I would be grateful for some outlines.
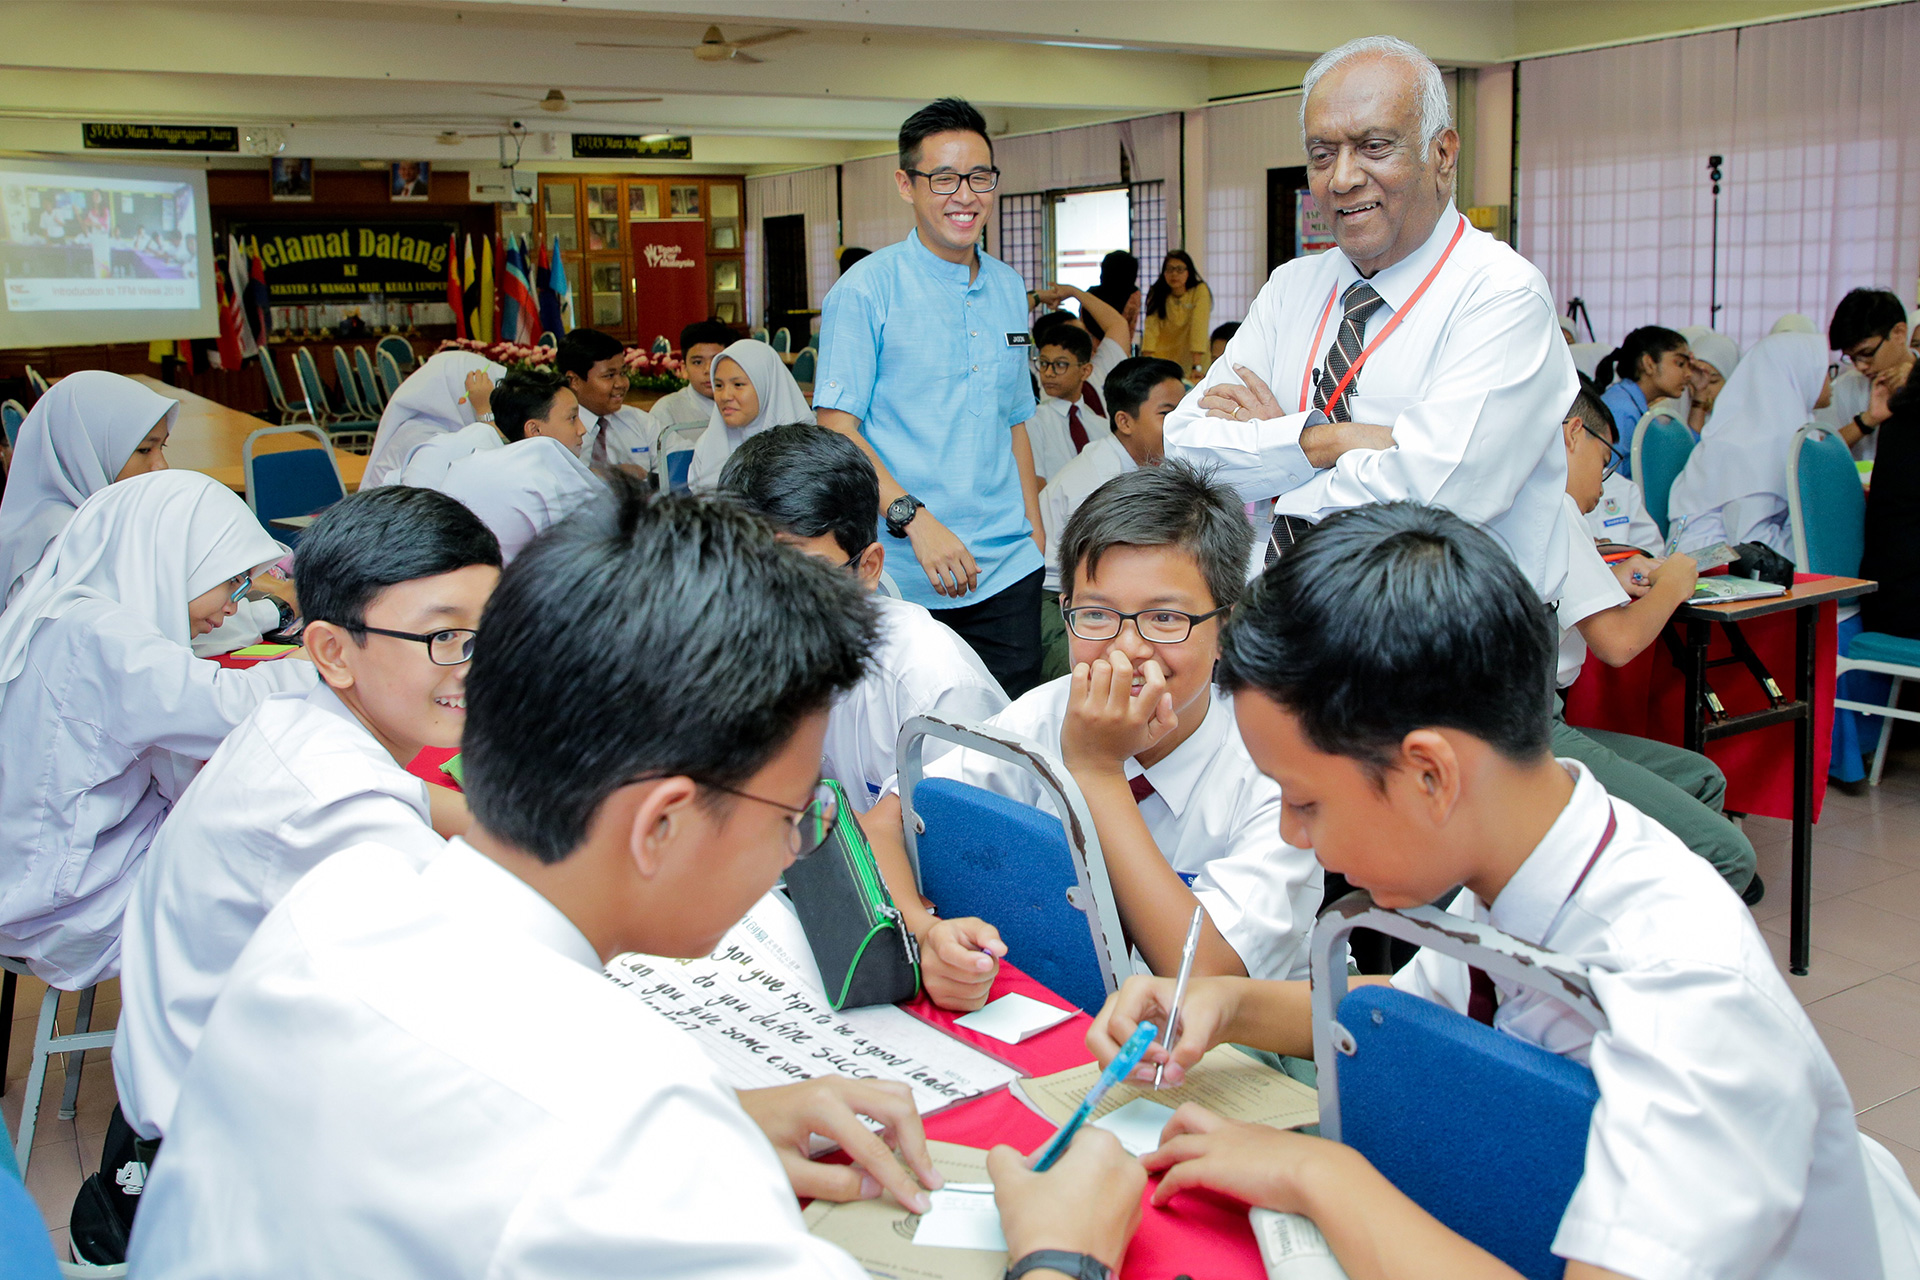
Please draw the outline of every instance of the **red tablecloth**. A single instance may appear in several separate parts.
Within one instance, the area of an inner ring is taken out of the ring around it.
[[[1579,678],[1566,691],[1565,715],[1569,725],[1605,729],[1679,745],[1683,744],[1684,678],[1663,642],[1657,642],[1624,667],[1610,668],[1590,654]],[[1793,817],[1794,727],[1790,722],[1707,742],[1706,753],[1728,776],[1727,810],[1789,820]],[[1820,781],[1829,757],[1835,681],[1836,605],[1829,603],[1816,606],[1815,686],[1813,690],[1815,779],[1812,820],[1819,819],[1825,790]],[[1796,611],[1782,611],[1738,624],[1752,648],[1787,698],[1801,697],[1796,688]],[[1742,664],[1711,668],[1708,682],[1731,714],[1760,710],[1768,705],[1766,695]],[[1708,660],[1732,656],[1722,628],[1714,625]],[[1819,575],[1802,575],[1796,581],[1814,581]]]
[[[1170,1280],[1180,1274],[1207,1280],[1264,1280],[1265,1272],[1243,1205],[1209,1194],[1184,1194],[1164,1210],[1150,1205],[1151,1180],[1143,1201],[1142,1219],[1119,1273],[1126,1280]],[[944,1110],[926,1120],[929,1138],[984,1149],[1003,1143],[1031,1152],[1050,1136],[1054,1127],[1004,1089]],[[996,1058],[1037,1077],[1070,1069],[1094,1060],[1083,1043],[1092,1019],[1083,1014],[1015,1046],[953,1026],[956,1015],[937,1008],[923,997],[906,1006],[908,1011]],[[1064,1009],[1070,1005],[1004,961],[991,993],[994,998],[1016,992]]]
[[[407,767],[408,772],[428,783],[458,791],[464,790],[454,778],[441,767],[460,753],[458,748],[445,749],[428,747],[423,749]]]

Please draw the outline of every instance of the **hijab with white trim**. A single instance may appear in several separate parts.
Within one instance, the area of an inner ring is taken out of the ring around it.
[[[718,406],[718,391],[709,416],[709,425],[696,444],[688,475],[689,488],[699,492],[712,489],[732,452],[748,439],[773,426],[800,422],[816,424],[816,417],[795,379],[776,351],[767,343],[745,338],[729,346],[713,360],[709,370],[717,379],[720,362],[733,361],[745,374],[758,395],[760,411],[752,421],[740,428],[727,425]]]
[[[465,385],[467,375],[481,369],[497,384],[506,375],[506,368],[475,352],[462,350],[437,353],[430,357],[399,386],[383,412],[361,487],[368,488],[395,481],[414,451],[437,435],[457,431],[476,422],[477,416],[469,400]]]
[[[1731,337],[1705,326],[1688,326],[1678,330],[1688,341],[1692,355],[1713,367],[1724,380],[1731,378],[1741,359],[1740,347]]]
[[[526,544],[564,517],[602,484],[568,447],[549,437],[536,436],[496,449],[475,452],[454,462],[433,487],[463,503],[488,526],[500,543],[503,564],[510,562]]]
[[[82,503],[114,482],[142,440],[163,420],[171,430],[180,404],[131,379],[110,372],[91,370],[66,375],[37,401],[19,429],[0,510],[0,604],[20,584]]]

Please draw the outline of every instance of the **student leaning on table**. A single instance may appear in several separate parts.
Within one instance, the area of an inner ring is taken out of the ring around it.
[[[1570,1280],[1708,1280],[1915,1276],[1920,1204],[1894,1157],[1858,1131],[1846,1086],[1743,905],[1711,869],[1630,804],[1610,797],[1584,766],[1552,757],[1545,689],[1554,663],[1554,632],[1530,587],[1490,537],[1439,509],[1394,503],[1333,517],[1308,535],[1248,594],[1226,632],[1222,665],[1248,751],[1286,790],[1286,834],[1388,908],[1419,905],[1465,885],[1450,910],[1586,964],[1609,1027],[1600,1032],[1547,996],[1470,977],[1466,964],[1422,949],[1391,983],[1592,1068],[1598,1090],[1582,1172],[1553,1244]],[[1354,1280],[1515,1276],[1507,1266],[1432,1219],[1350,1148],[1315,1137],[1229,1122],[1191,1104],[1177,1112],[1145,1165],[1163,1173],[1156,1203],[1198,1188],[1313,1218]],[[1207,977],[1191,983],[1167,1077],[1176,1082],[1213,1044],[1234,1042],[1301,1056],[1313,1052],[1308,985]],[[1089,1035],[1089,1047],[1107,1062],[1138,1019],[1163,1020],[1173,983],[1135,977],[1110,1001]]]
[[[884,1187],[922,1211],[938,1181],[906,1086],[840,1078],[735,1093],[690,1037],[603,978],[603,963],[624,950],[683,957],[706,955],[793,860],[823,843],[834,815],[818,777],[830,701],[861,678],[874,637],[873,609],[855,579],[777,542],[765,524],[720,502],[647,496],[643,480],[618,472],[609,490],[535,541],[505,572],[486,610],[467,686],[465,776],[476,825],[419,871],[405,852],[373,842],[337,852],[301,879],[266,918],[231,972],[187,1067],[167,1137],[134,1226],[131,1273],[182,1278],[433,1274],[438,1277],[861,1277],[854,1259],[805,1230],[794,1198],[871,1199]],[[1144,1174],[1108,1133],[1085,1131],[1055,1170],[1036,1175],[1006,1146],[988,1156],[1011,1254],[1060,1250],[1116,1267],[1137,1219]],[[804,1155],[815,1133],[839,1142],[854,1166],[815,1164]]]

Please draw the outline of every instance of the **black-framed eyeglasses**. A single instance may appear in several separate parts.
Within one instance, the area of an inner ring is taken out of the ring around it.
[[[426,644],[429,658],[434,665],[453,666],[470,661],[478,633],[471,629],[448,629],[427,633],[410,633],[362,625],[348,629],[358,633],[379,635]]]
[[[1862,351],[1857,350],[1846,353],[1846,360],[1856,368],[1863,370],[1877,356],[1878,352],[1888,340],[1888,336],[1881,336],[1874,344],[1870,350]]]
[[[937,195],[949,195],[957,193],[963,179],[973,192],[984,194],[995,190],[1000,174],[996,167],[971,170],[964,174],[952,171],[927,172],[914,169],[904,170],[912,177],[926,178],[930,191]]]
[[[1125,623],[1131,620],[1142,638],[1150,643],[1171,644],[1183,642],[1189,637],[1194,626],[1229,612],[1232,606],[1223,606],[1199,615],[1164,608],[1125,613],[1104,607],[1086,606],[1063,609],[1063,615],[1071,633],[1082,640],[1101,641],[1116,639]]]
[[[1626,460],[1626,454],[1613,442],[1581,418],[1575,417],[1581,429],[1605,446],[1608,452],[1609,460],[1602,473],[1602,479],[1611,478]]]
[[[1032,362],[1039,372],[1063,375],[1083,362],[1071,359],[1048,360],[1037,358]]]
[[[790,853],[796,861],[805,858],[822,847],[831,834],[838,812],[838,800],[833,788],[824,781],[816,782],[810,800],[800,808],[695,776],[687,775],[699,786],[773,807],[788,814]],[[674,775],[656,772],[637,775],[622,781],[622,786],[655,780]]]

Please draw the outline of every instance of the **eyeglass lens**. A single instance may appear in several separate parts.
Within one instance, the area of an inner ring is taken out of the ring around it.
[[[998,174],[994,169],[972,171],[964,175],[952,172],[943,172],[927,175],[930,190],[935,194],[947,195],[956,193],[963,178],[972,191],[982,194],[992,192],[997,185]]]
[[[1182,611],[1148,611],[1132,617],[1143,639],[1157,643],[1178,643],[1187,639],[1191,632],[1193,619]],[[1084,640],[1108,640],[1117,638],[1127,616],[1115,611],[1097,608],[1080,608],[1068,611],[1067,620],[1074,635]]]
[[[433,664],[447,666],[458,665],[470,660],[477,636],[475,632],[464,630],[447,630],[433,633],[429,641],[429,657]]]

